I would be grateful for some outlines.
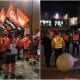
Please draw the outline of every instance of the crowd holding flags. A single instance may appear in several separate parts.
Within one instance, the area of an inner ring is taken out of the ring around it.
[[[4,8],[2,8],[0,15],[0,23],[4,25],[2,26],[6,27],[3,29],[3,35],[0,35],[0,73],[2,69],[3,59],[5,62],[4,66],[5,64],[4,71],[5,75],[4,78],[7,79],[9,74],[9,68],[10,66],[8,65],[11,65],[11,78],[14,78],[15,74],[15,63],[17,60],[22,60],[27,59],[26,60],[28,59],[31,64],[35,62],[36,64],[36,62],[39,58],[38,57],[37,50],[38,46],[37,44],[40,40],[39,35],[40,35],[40,31],[35,37],[35,38],[30,38],[30,35],[29,34],[25,34],[23,37],[20,33],[16,36],[15,34],[16,32],[15,33],[16,29],[20,28],[23,29],[26,27],[26,26],[30,21],[29,17],[24,14],[21,10],[21,9],[18,8],[17,10],[17,14],[16,15],[15,10],[13,4],[11,3],[7,12],[8,13],[6,13]],[[23,55],[22,59],[21,59],[20,54],[21,56],[21,51],[23,52],[22,56]],[[37,43],[35,43],[35,40],[37,39],[37,35],[39,39],[36,41]],[[11,37],[9,37],[9,34],[11,34]],[[9,32],[13,31],[12,32],[12,33]],[[0,26],[1,28],[1,24]],[[36,49],[33,49],[34,48]]]

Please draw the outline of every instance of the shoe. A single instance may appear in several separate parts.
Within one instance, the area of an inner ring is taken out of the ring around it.
[[[8,75],[6,75],[5,74],[4,79],[8,79]]]
[[[14,79],[15,78],[15,74],[11,74],[11,79]]]
[[[33,63],[33,65],[36,65],[37,64],[34,60]]]

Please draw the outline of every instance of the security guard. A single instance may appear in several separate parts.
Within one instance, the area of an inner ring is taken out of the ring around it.
[[[61,55],[63,53],[63,49],[64,43],[63,37],[60,37],[62,36],[58,33],[57,32],[51,42],[51,45],[55,52],[55,67],[56,65],[56,61],[59,55]]]
[[[75,53],[75,47],[77,50],[77,54],[79,54],[79,35],[75,32],[72,37],[73,41],[73,56]]]

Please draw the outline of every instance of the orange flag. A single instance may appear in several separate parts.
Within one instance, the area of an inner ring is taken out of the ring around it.
[[[8,17],[10,21],[14,23],[16,25],[18,25],[18,22],[16,14],[14,10],[14,7],[12,3],[10,5],[6,16]]]
[[[0,15],[0,22],[4,23],[6,16],[6,14],[4,8],[2,8]]]
[[[17,13],[18,21],[20,27],[25,28],[27,23],[31,20],[24,14],[22,12],[20,9],[17,9]]]

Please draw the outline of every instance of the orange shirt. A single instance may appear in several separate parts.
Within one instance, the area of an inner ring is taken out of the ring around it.
[[[0,52],[2,52],[2,41],[3,43],[2,39],[3,40],[1,36],[0,38]]]
[[[2,47],[1,52],[5,52],[6,50],[6,46],[3,42],[1,46]]]
[[[28,49],[29,45],[31,42],[29,38],[25,37],[26,38],[23,38],[24,49]]]
[[[17,38],[16,41],[16,45],[20,48],[21,48],[25,45],[23,45],[23,40],[19,38]]]
[[[2,38],[4,39],[4,42],[6,46],[6,49],[9,49],[10,47],[10,39],[7,37]]]
[[[73,36],[73,40],[79,40],[79,35],[78,34],[74,34]]]
[[[3,39],[0,38],[0,53],[7,51],[6,50],[6,45]]]

